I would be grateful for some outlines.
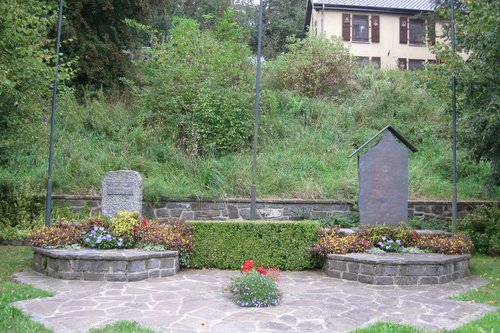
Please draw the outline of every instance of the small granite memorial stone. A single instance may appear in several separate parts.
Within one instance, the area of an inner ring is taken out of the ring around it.
[[[101,208],[103,214],[111,217],[116,216],[119,211],[136,211],[140,213],[142,209],[142,178],[138,172],[130,170],[110,171],[102,181]]]

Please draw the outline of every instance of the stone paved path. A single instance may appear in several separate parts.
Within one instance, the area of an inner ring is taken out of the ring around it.
[[[34,319],[57,332],[85,332],[90,328],[103,326],[119,320],[133,320],[144,326],[160,332],[186,333],[201,332],[302,332],[346,332],[358,327],[367,326],[378,321],[391,321],[431,329],[454,328],[496,309],[492,306],[448,300],[448,296],[482,285],[484,281],[476,277],[472,277],[442,285],[418,286],[376,286],[326,277],[321,271],[281,272],[280,288],[284,293],[283,302],[279,306],[259,309],[237,307],[230,299],[230,295],[222,289],[239,272],[212,270],[183,270],[173,277],[135,282],[105,282],[60,280],[47,277],[33,271],[28,270],[14,274],[15,280],[55,292],[55,297],[21,301],[13,304]]]

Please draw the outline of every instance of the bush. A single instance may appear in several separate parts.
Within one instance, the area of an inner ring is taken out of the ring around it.
[[[80,242],[83,228],[79,225],[74,225],[65,223],[61,223],[48,227],[44,227],[43,229],[34,231],[27,239],[30,244],[35,247],[62,247],[66,245],[79,244]]]
[[[196,246],[190,261],[191,267],[196,268],[206,267],[224,269],[239,269],[242,262],[248,258],[259,258],[256,266],[270,266],[285,270],[293,270],[310,269],[319,267],[319,259],[312,256],[309,252],[309,248],[318,242],[319,223],[315,221],[224,221],[212,222],[195,221],[187,223],[195,228],[193,236]]]
[[[349,253],[364,252],[367,246],[371,243],[364,238],[363,234],[358,232],[353,234],[347,235],[342,234],[339,232],[339,228],[334,226],[334,227],[326,228],[319,230],[319,242],[312,250],[312,252],[321,256],[325,256],[328,254],[342,254]]]
[[[414,229],[440,230],[449,232],[451,231],[451,227],[449,221],[430,218],[431,219],[421,218],[411,217],[408,221],[408,225]]]
[[[451,235],[453,236],[438,234],[440,235],[426,235],[418,236],[416,243],[417,247],[423,250],[428,250],[434,253],[448,254],[452,255],[457,254],[466,254],[470,253],[475,249],[468,235]]]
[[[151,222],[149,226],[142,231],[140,235],[140,241],[142,244],[155,245],[162,245],[165,249],[172,250],[177,250],[187,252],[191,251],[194,247],[193,240],[193,227],[188,225],[181,218],[165,225],[155,222]]]
[[[500,247],[499,243],[500,237],[500,207],[496,205],[484,205],[476,207],[474,211],[468,214],[458,221],[458,229],[467,233],[471,239],[477,252],[485,254],[497,255],[500,254]]]
[[[139,226],[140,225],[139,221],[140,219],[139,212],[119,211],[115,217],[111,218],[111,220],[108,227],[110,232],[117,236],[122,236],[128,238],[133,238],[134,234]]]
[[[361,230],[361,234],[373,245],[378,244],[384,236],[387,239],[400,240],[403,246],[413,246],[414,244],[413,229],[405,225],[400,224],[396,227],[393,227],[384,225],[368,226],[364,226]]]
[[[341,228],[353,228],[358,227],[360,221],[358,212],[354,212],[346,215],[331,215],[318,219],[318,221],[322,227],[335,225]]]

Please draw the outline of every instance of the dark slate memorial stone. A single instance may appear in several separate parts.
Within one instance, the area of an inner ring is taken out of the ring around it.
[[[358,168],[360,185],[359,198],[360,225],[370,225],[383,224],[395,226],[403,221],[407,222],[408,210],[408,150],[397,142],[393,135],[387,131],[377,145],[359,157],[359,164]]]
[[[102,188],[101,209],[103,214],[111,217],[116,216],[119,211],[134,211],[141,212],[142,208],[142,178],[138,172],[129,170],[110,171],[103,180],[102,183]]]

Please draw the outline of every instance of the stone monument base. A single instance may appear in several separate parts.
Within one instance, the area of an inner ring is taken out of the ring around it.
[[[390,253],[383,255],[376,255],[364,253],[352,253],[348,254],[335,254],[327,255],[323,263],[323,270],[328,276],[370,284],[381,285],[418,285],[441,284],[462,278],[470,275],[469,270],[469,265],[470,255],[414,254]]]
[[[179,269],[178,251],[161,251],[157,252],[134,249],[115,249],[111,250],[89,249],[72,250],[68,249],[47,249],[34,247],[34,269],[39,272],[54,278],[73,280],[106,281],[118,281],[129,282],[175,275]]]

